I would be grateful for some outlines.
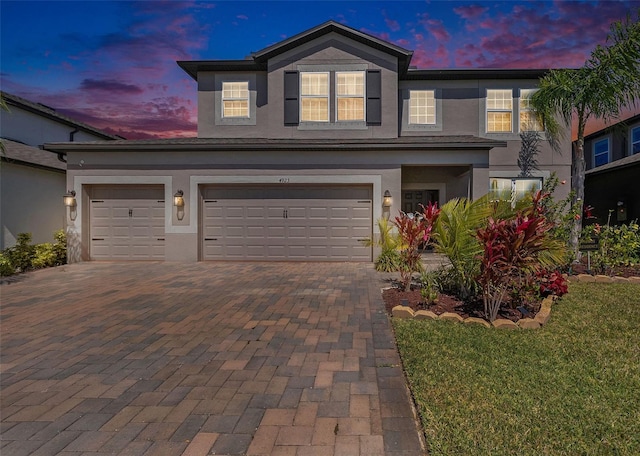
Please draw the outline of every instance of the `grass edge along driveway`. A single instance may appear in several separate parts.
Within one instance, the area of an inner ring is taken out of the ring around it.
[[[431,456],[464,454],[485,455],[640,455],[640,285],[618,284],[572,283],[568,294],[554,305],[550,322],[540,330],[504,331],[442,321],[393,320],[397,342],[412,392],[416,401]]]

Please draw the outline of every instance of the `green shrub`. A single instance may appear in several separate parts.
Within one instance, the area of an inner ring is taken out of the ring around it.
[[[5,253],[8,257],[15,270],[19,272],[23,272],[29,270],[32,266],[32,260],[35,254],[35,246],[31,244],[32,238],[31,233],[19,233],[17,237],[17,241],[16,245],[5,250]]]
[[[16,272],[23,272],[33,269],[37,269],[61,265],[66,263],[66,236],[63,230],[59,230],[54,233],[55,242],[31,245],[32,235],[29,233],[22,233],[18,234],[17,242],[15,246],[5,249],[2,253],[2,263],[0,266],[3,276],[13,274]]]
[[[640,228],[636,220],[627,225],[613,226],[601,226],[597,224],[587,226],[583,229],[581,237],[584,240],[599,240],[599,250],[592,253],[591,258],[592,264],[597,273],[608,273],[612,268],[620,266],[632,266],[640,263]]]
[[[397,272],[400,262],[400,255],[399,248],[401,242],[397,232],[394,232],[392,223],[385,217],[378,219],[377,223],[379,228],[379,237],[375,241],[370,238],[365,240],[364,244],[369,247],[374,245],[381,248],[381,252],[375,261],[375,269],[380,272]]]
[[[15,274],[15,268],[14,268],[12,263],[8,256],[3,253],[0,253],[0,276],[5,277],[5,276],[9,276]]]

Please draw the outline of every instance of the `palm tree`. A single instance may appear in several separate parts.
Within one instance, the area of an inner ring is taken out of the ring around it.
[[[552,145],[557,150],[560,139],[572,121],[574,115],[577,119],[577,140],[573,151],[572,164],[572,189],[574,193],[573,208],[581,215],[583,210],[585,171],[584,148],[584,139],[585,125],[590,118],[601,119],[608,123],[618,118],[622,109],[636,106],[640,98],[640,23],[629,16],[624,20],[612,23],[605,47],[598,45],[592,52],[590,57],[581,68],[552,70],[541,79],[539,88],[531,98],[531,105],[540,116]],[[578,240],[582,225],[581,217],[575,219],[571,230],[570,245],[577,259],[578,253]]]

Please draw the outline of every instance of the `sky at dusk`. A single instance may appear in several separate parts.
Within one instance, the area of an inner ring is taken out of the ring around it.
[[[640,1],[528,1],[524,0],[496,1],[224,1],[0,1],[0,87],[5,91],[52,107],[68,116],[129,139],[196,136],[196,82],[177,66],[176,60],[239,59],[329,20],[333,20],[414,51],[412,65],[426,69],[451,68],[573,68],[581,66],[595,46],[604,43],[611,23],[639,10]]]

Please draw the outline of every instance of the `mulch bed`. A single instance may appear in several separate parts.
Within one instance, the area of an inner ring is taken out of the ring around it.
[[[473,317],[484,318],[483,306],[482,302],[470,303],[466,303],[453,296],[445,294],[439,294],[437,303],[431,304],[426,304],[423,299],[419,289],[415,288],[408,292],[396,287],[384,289],[382,294],[386,310],[390,315],[393,307],[400,305],[409,306],[413,311],[422,310],[428,310],[433,312],[438,315],[446,312],[457,313],[463,318]],[[524,316],[519,310],[502,307],[499,313],[499,318],[505,318],[516,322]],[[532,317],[536,314],[529,314],[528,317]]]
[[[433,304],[426,304],[421,295],[419,288],[413,288],[408,292],[401,290],[394,281],[394,286],[384,290],[382,294],[386,310],[390,316],[394,306],[400,305],[409,306],[413,311],[424,310],[428,310],[433,312],[438,315],[447,312],[457,313],[463,318],[473,317],[484,318],[483,306],[482,302],[466,303],[453,296],[445,294],[439,294],[437,303]],[[626,267],[616,267],[606,275],[612,276],[627,277],[640,276],[640,265]],[[522,318],[526,317],[531,318],[535,316],[535,312],[524,316],[519,310],[508,308],[503,306],[499,313],[499,318],[505,318],[515,322]],[[574,275],[589,273],[585,258],[581,263],[572,265],[570,273]],[[591,271],[592,275],[596,272]]]

